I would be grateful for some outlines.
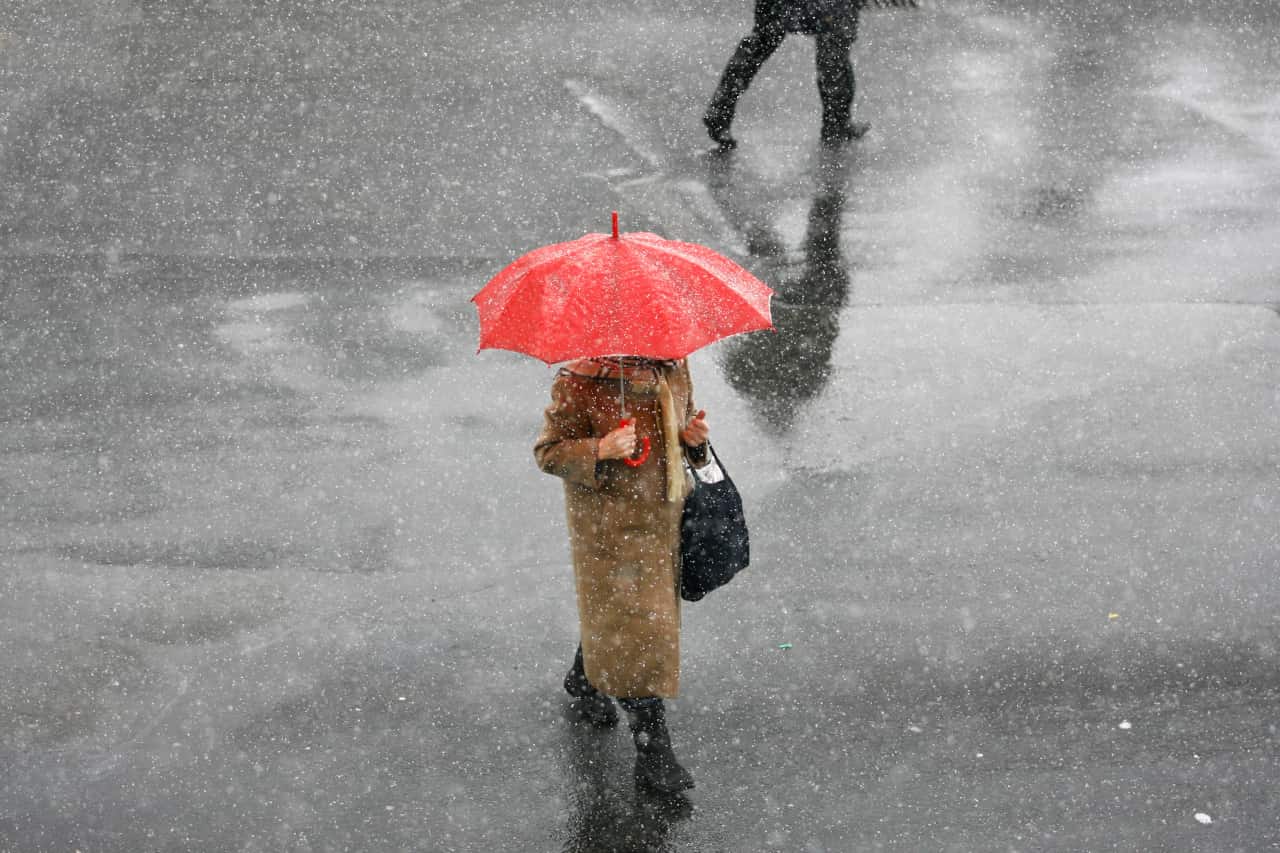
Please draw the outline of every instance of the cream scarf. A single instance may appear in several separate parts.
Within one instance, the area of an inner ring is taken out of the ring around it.
[[[664,370],[659,375],[659,400],[662,418],[666,453],[667,502],[677,502],[684,499],[688,488],[683,465],[683,447],[673,398]]]

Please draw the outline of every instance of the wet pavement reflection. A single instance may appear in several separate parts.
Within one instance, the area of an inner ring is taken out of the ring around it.
[[[833,346],[840,330],[840,313],[849,300],[852,267],[841,252],[842,221],[845,210],[851,161],[858,155],[843,149],[823,148],[812,180],[815,190],[800,251],[799,273],[780,264],[779,239],[750,222],[739,226],[748,236],[748,250],[765,261],[761,266],[779,274],[768,278],[774,283],[773,314],[776,333],[744,336],[731,342],[723,363],[727,381],[750,401],[770,432],[787,432],[806,404],[819,396],[830,377]],[[732,156],[712,155],[709,186],[729,216],[736,208],[732,198],[734,180],[752,180],[746,176],[736,176]]]
[[[663,795],[650,792],[632,785],[630,744],[621,744],[621,749],[611,749],[610,735],[583,724],[569,723],[562,745],[568,805],[563,853],[665,853],[676,849],[680,824],[693,816],[693,803],[684,795]]]

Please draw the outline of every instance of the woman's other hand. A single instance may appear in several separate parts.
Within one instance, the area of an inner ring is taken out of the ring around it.
[[[635,453],[636,445],[636,432],[634,421],[628,421],[626,424],[612,431],[601,438],[598,445],[597,458],[601,460],[614,459],[621,459],[630,457]]]
[[[705,410],[699,410],[680,434],[684,444],[691,447],[697,447],[707,443],[709,435],[709,428],[705,420],[706,414]]]

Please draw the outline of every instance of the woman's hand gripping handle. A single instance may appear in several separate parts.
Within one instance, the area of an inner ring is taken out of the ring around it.
[[[643,464],[651,453],[651,439],[647,436],[637,437],[633,418],[622,419],[619,427],[601,438],[598,447],[598,459],[622,459],[628,466],[635,467]]]

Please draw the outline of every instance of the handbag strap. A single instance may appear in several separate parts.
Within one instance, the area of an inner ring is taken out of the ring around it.
[[[706,444],[711,458],[719,469],[722,476],[722,481],[730,479],[728,474],[709,439]],[[686,464],[697,483],[707,484],[698,474],[699,468],[695,468],[686,461]],[[709,464],[702,467],[709,467]]]

